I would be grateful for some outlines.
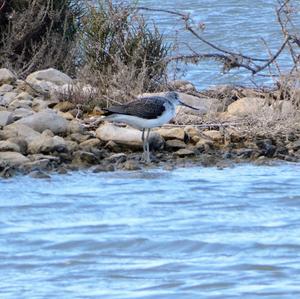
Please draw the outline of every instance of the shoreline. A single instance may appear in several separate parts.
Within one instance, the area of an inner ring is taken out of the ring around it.
[[[142,149],[141,132],[132,128],[101,121],[101,108],[95,107],[91,112],[85,112],[76,103],[66,100],[59,100],[60,95],[73,85],[73,80],[66,75],[54,69],[39,71],[29,75],[26,81],[17,80],[9,70],[0,69],[0,177],[5,178],[18,174],[28,175],[39,178],[47,178],[49,173],[66,173],[73,170],[90,169],[94,172],[122,170],[139,170],[153,166],[168,169],[184,166],[214,166],[222,168],[235,163],[248,163],[263,164],[275,161],[300,162],[300,120],[298,112],[289,100],[270,101],[266,94],[253,90],[232,87],[231,95],[227,87],[220,87],[214,91],[198,92],[191,83],[184,81],[177,82],[177,90],[185,103],[198,107],[200,112],[192,112],[188,109],[180,109],[171,124],[151,130],[150,145],[152,161],[149,167],[141,161]]]

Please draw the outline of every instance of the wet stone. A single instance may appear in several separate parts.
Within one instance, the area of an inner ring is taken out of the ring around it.
[[[51,177],[50,175],[44,172],[39,170],[36,170],[31,172],[30,171],[29,176],[33,178],[44,179],[50,179]]]
[[[196,154],[195,153],[193,150],[187,149],[181,149],[177,151],[176,150],[175,155],[176,155],[180,157],[192,156]]]
[[[138,162],[133,160],[128,160],[130,161],[126,161],[123,166],[124,169],[127,170],[132,171],[137,170],[141,170],[141,167]]]

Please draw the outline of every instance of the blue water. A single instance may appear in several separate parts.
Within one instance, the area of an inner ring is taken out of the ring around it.
[[[300,164],[280,164],[276,166],[261,166],[241,165],[224,169],[196,167],[192,168],[180,168],[173,171],[154,169],[131,172],[100,173],[94,174],[88,171],[72,173],[68,175],[52,175],[50,180],[40,180],[22,176],[0,181],[0,298],[10,299],[87,298],[181,298],[292,298],[300,297]]]
[[[215,44],[225,49],[235,52],[259,58],[269,58],[269,52],[274,53],[278,50],[283,40],[279,25],[277,21],[275,10],[278,5],[277,0],[189,0],[185,1],[179,0],[165,0],[159,2],[155,0],[139,0],[140,5],[152,8],[167,9],[190,14],[196,25],[200,23],[205,24],[205,30],[200,35]],[[253,77],[249,72],[242,69],[233,70],[226,74],[222,74],[221,70],[222,65],[211,60],[201,62],[198,66],[188,65],[187,67],[180,65],[176,78],[184,78],[193,82],[199,89],[203,89],[222,84],[240,84],[253,86],[258,85],[270,85],[274,84],[273,79],[264,77],[257,76]],[[188,49],[190,47],[198,53],[216,53],[216,50],[210,48],[193,37],[192,34],[184,30],[184,24],[179,17],[164,13],[157,12],[145,13],[149,21],[154,19],[160,30],[170,42],[179,42],[179,46],[174,55],[190,53],[194,53]],[[290,56],[286,50],[279,58],[278,63],[282,73],[290,69],[291,61]],[[291,1],[294,6],[299,8],[293,16],[293,20],[296,26],[296,32],[300,26],[300,20],[299,5],[298,1]],[[265,75],[270,75],[268,70],[261,73]],[[277,73],[272,71],[273,74]]]

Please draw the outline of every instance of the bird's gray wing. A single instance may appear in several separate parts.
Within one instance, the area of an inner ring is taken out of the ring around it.
[[[164,103],[165,103],[164,99],[163,99],[159,97],[144,97],[139,100],[133,101],[123,105],[118,105],[112,106],[108,108],[102,109],[106,112],[105,115],[117,114],[121,114],[135,116],[140,117],[146,119],[154,119],[162,115],[162,114],[165,110],[165,108]]]

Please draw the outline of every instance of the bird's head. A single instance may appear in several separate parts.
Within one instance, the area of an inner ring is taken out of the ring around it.
[[[181,101],[181,100],[178,93],[174,91],[171,91],[167,93],[166,96],[172,103],[173,104],[177,106],[178,105],[180,105],[188,107],[195,110],[199,110],[200,109],[191,106]]]

